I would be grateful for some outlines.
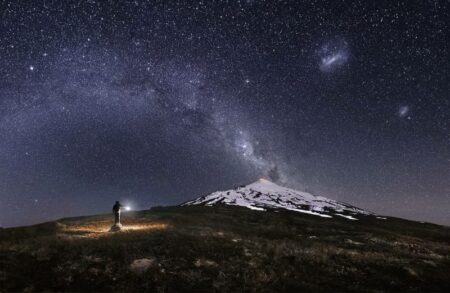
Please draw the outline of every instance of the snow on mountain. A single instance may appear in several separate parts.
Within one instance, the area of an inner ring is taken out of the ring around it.
[[[255,210],[264,211],[268,208],[275,209],[284,209],[318,216],[326,218],[330,218],[337,216],[352,220],[358,220],[353,215],[370,215],[372,213],[353,206],[323,197],[283,187],[276,184],[265,179],[261,179],[248,185],[225,191],[219,191],[206,195],[185,203],[182,205],[204,205],[209,206],[217,204],[235,205],[249,208]]]

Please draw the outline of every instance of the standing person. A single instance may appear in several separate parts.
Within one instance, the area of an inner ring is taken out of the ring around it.
[[[123,206],[121,205],[119,201],[116,201],[112,209],[113,213],[115,217],[115,225],[120,225],[120,221],[121,209]]]

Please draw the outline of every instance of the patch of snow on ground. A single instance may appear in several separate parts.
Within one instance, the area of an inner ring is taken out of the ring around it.
[[[352,220],[358,220],[358,219],[348,215],[339,214],[335,214],[335,215],[345,218]]]
[[[248,208],[253,210],[262,211],[267,211],[263,208],[262,208],[254,206],[248,205],[250,206],[245,206]]]
[[[318,216],[326,218],[332,218],[332,216],[324,214],[317,213],[312,211],[304,210],[292,208],[285,208],[288,210],[304,213]]]

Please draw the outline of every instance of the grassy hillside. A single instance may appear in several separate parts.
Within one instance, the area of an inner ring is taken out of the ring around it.
[[[107,233],[112,217],[108,215],[65,219],[33,226],[0,230],[0,291],[73,291],[172,292],[177,291],[200,292],[248,292],[351,291],[355,292],[406,291],[450,291],[450,228],[391,218],[383,220],[370,216],[358,221],[336,218],[328,219],[285,211],[259,212],[237,207],[222,206],[216,207],[190,206],[162,208],[125,214],[123,222],[128,230],[117,233]]]

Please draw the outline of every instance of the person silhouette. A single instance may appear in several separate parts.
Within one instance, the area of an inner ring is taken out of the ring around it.
[[[123,206],[121,205],[119,201],[116,201],[112,209],[113,213],[115,217],[115,225],[120,225],[121,210]]]

